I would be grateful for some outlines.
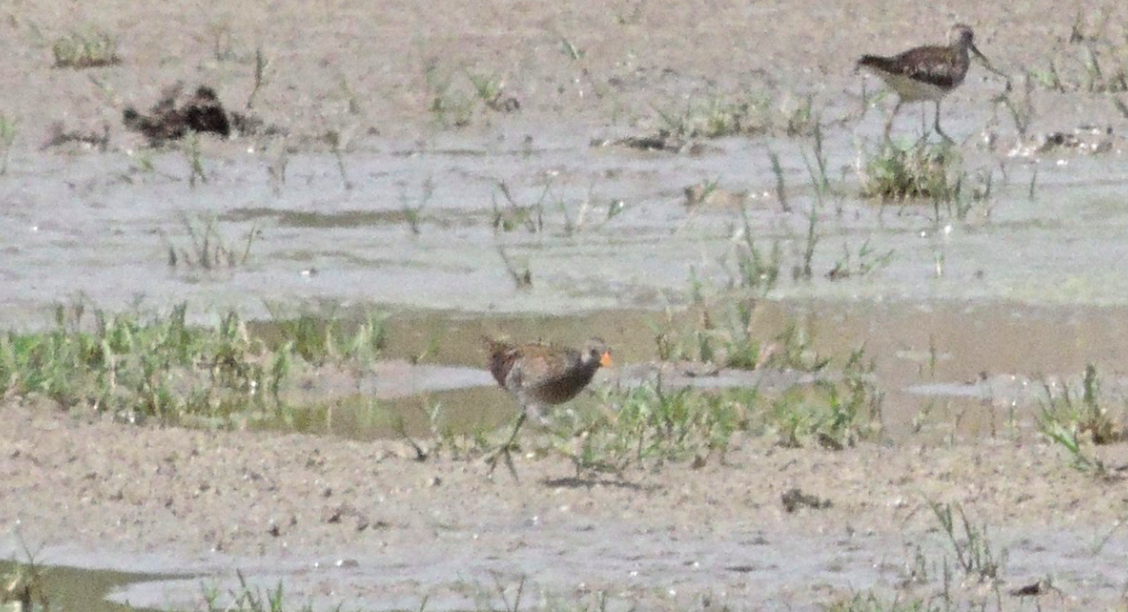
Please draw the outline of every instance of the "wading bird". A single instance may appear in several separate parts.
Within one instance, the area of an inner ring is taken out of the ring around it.
[[[934,130],[945,139],[951,141],[940,125],[940,101],[962,83],[970,66],[970,52],[980,59],[989,70],[998,74],[987,59],[975,46],[973,31],[968,25],[956,24],[949,30],[947,46],[922,46],[911,49],[894,56],[863,55],[857,62],[857,67],[870,70],[884,81],[887,86],[898,94],[899,99],[885,127],[885,137],[888,138],[894,118],[905,102],[933,101],[936,107]]]
[[[544,409],[548,406],[567,402],[588,385],[599,368],[612,366],[611,354],[603,339],[591,338],[582,351],[547,343],[535,343],[516,345],[483,338],[489,357],[489,369],[499,385],[515,398],[521,410],[510,436],[488,459],[491,477],[499,457],[504,457],[511,474],[517,479],[510,452],[519,431],[527,418],[531,417],[541,424],[545,424]]]

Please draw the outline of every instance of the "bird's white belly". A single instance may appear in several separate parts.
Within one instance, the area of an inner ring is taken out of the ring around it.
[[[879,71],[874,72],[893,90],[897,93],[904,102],[911,102],[927,100],[934,101],[942,99],[950,90],[902,75],[891,74]]]

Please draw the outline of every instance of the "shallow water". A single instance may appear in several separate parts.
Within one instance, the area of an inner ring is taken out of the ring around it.
[[[962,600],[995,602],[996,591],[959,571],[949,544],[940,533],[910,540],[863,532],[797,533],[758,530],[754,525],[733,526],[738,532],[692,529],[640,530],[625,522],[603,522],[596,528],[582,528],[549,515],[530,517],[519,528],[510,522],[476,524],[474,539],[500,537],[522,543],[503,557],[482,558],[461,530],[438,534],[431,553],[421,549],[373,557],[342,557],[299,561],[275,559],[268,566],[248,558],[232,562],[243,569],[250,589],[265,593],[284,583],[288,605],[311,605],[316,609],[414,610],[426,600],[426,610],[505,609],[502,598],[512,599],[524,581],[523,599],[531,610],[558,602],[595,602],[594,595],[605,590],[609,610],[628,610],[641,598],[662,609],[699,609],[704,601],[765,610],[816,610],[830,593],[847,593],[861,585],[890,598],[897,592],[923,598],[941,596],[934,589],[946,563],[953,574],[951,593]],[[1112,601],[1123,588],[1121,560],[1128,550],[1114,528],[1107,530],[991,531],[992,559],[1004,559],[1007,582],[998,587],[1006,609],[1012,609],[1008,591],[1047,577],[1074,601]],[[217,591],[224,606],[229,594],[243,590],[233,572],[212,573],[206,578],[159,577],[53,568],[50,586],[61,610],[140,610],[112,603],[71,607],[112,590],[111,600],[156,608],[185,607],[200,600],[201,584]],[[905,584],[914,569],[933,586]]]
[[[805,329],[813,353],[832,358],[830,367],[816,375],[774,370],[750,372],[731,370],[682,375],[678,364],[663,365],[662,384],[674,388],[687,385],[710,390],[744,385],[772,394],[819,379],[834,379],[846,356],[860,346],[875,365],[874,384],[886,394],[881,417],[887,435],[894,439],[923,432],[939,439],[1027,435],[1035,430],[1036,418],[1050,391],[1060,393],[1065,385],[1076,395],[1083,370],[1090,364],[1097,368],[1104,406],[1115,415],[1128,394],[1123,373],[1128,370],[1128,309],[1104,307],[1034,306],[997,301],[916,303],[897,300],[878,302],[819,300],[763,301],[752,324],[753,335],[770,340],[793,322]],[[399,360],[380,362],[361,376],[324,374],[299,384],[304,388],[290,399],[312,407],[298,412],[294,420],[281,426],[360,439],[398,437],[401,425],[410,436],[430,436],[433,425],[469,433],[496,428],[514,416],[517,407],[484,369],[483,334],[525,338],[551,338],[577,346],[590,334],[599,333],[613,347],[616,367],[598,372],[595,386],[634,385],[655,379],[655,334],[667,315],[644,310],[614,310],[559,317],[537,316],[468,315],[464,313],[401,313],[390,318],[388,355]],[[582,395],[574,403],[577,408],[596,403],[593,397]],[[406,361],[422,354],[426,357],[420,366]]]
[[[125,153],[56,155],[34,152],[13,155],[11,172],[0,181],[0,225],[4,246],[0,300],[8,324],[36,324],[49,304],[81,293],[104,307],[121,308],[140,297],[158,308],[185,300],[202,308],[239,307],[251,315],[266,316],[263,301],[290,303],[313,300],[487,313],[576,313],[593,309],[654,308],[684,301],[689,275],[722,281],[731,274],[734,229],[740,225],[739,210],[705,206],[686,209],[683,188],[709,180],[726,190],[751,192],[748,211],[756,242],[765,249],[777,241],[782,248],[784,277],[802,258],[810,208],[817,208],[813,281],[783,281],[773,294],[779,298],[854,300],[1003,300],[1029,304],[1112,305],[1128,303],[1128,281],[1117,269],[1128,253],[1123,237],[1128,211],[1118,203],[1128,172],[1119,154],[1013,159],[964,146],[966,169],[993,171],[993,199],[973,204],[965,221],[925,204],[882,205],[856,199],[856,138],[868,133],[873,116],[855,130],[828,130],[824,149],[834,193],[816,206],[805,159],[813,159],[811,144],[801,140],[727,139],[713,141],[698,155],[640,153],[619,147],[591,148],[590,133],[545,129],[526,144],[524,134],[499,131],[495,140],[442,136],[420,146],[385,141],[346,155],[347,189],[331,155],[292,154],[284,183],[275,194],[267,170],[276,153],[238,152],[232,143],[205,160],[209,181],[188,187],[186,158],[179,152],[153,153],[154,172],[139,171]],[[168,251],[193,252],[184,221],[213,215],[225,243],[241,255],[248,231],[258,230],[246,264],[215,271],[168,264]],[[539,208],[538,230],[493,231],[494,207],[509,207],[498,182],[505,181],[517,203]],[[832,281],[824,277],[849,251],[855,259],[866,242],[874,253],[894,252],[888,265],[864,276]],[[766,159],[769,148],[781,156],[790,214],[774,199],[776,180]],[[497,251],[501,246],[521,272],[527,265],[533,286],[518,290]],[[975,123],[953,121],[952,130],[970,131]],[[418,233],[412,232],[408,211],[418,211]],[[1027,196],[1035,168],[1038,174],[1034,199]]]
[[[58,612],[101,612],[154,611],[161,608],[158,602],[154,602],[153,607],[138,607],[129,605],[130,598],[122,596],[121,591],[133,583],[156,579],[155,575],[102,570],[89,570],[58,566],[38,566],[42,579],[42,587],[48,598],[49,609]],[[15,562],[0,560],[0,576],[5,576],[15,569]],[[107,597],[114,593],[113,601]]]
[[[204,160],[209,181],[188,187],[186,158],[178,151],[152,153],[153,172],[140,171],[126,153],[59,155],[36,152],[15,153],[10,174],[0,180],[1,298],[5,326],[40,326],[55,302],[85,296],[103,308],[123,308],[135,302],[157,309],[188,300],[198,319],[232,306],[255,318],[314,304],[326,311],[377,304],[396,313],[388,356],[408,360],[425,354],[430,368],[376,372],[351,392],[346,380],[316,388],[321,406],[303,418],[301,427],[359,437],[386,436],[401,418],[413,433],[427,433],[423,410],[441,402],[458,427],[495,426],[512,413],[511,402],[482,374],[478,335],[501,333],[517,339],[545,338],[575,344],[594,334],[609,340],[621,365],[653,360],[655,311],[687,302],[690,276],[722,286],[732,278],[742,222],[739,210],[722,206],[685,207],[684,187],[712,180],[723,190],[751,192],[746,210],[758,249],[780,245],[782,282],[769,294],[776,305],[763,317],[766,336],[792,316],[805,323],[823,354],[840,356],[862,343],[879,362],[880,383],[890,394],[885,417],[891,431],[903,431],[921,410],[979,414],[967,422],[997,423],[995,414],[982,419],[983,399],[947,392],[936,384],[960,384],[984,372],[1032,381],[1043,375],[1071,376],[1091,361],[1113,371],[1123,368],[1124,305],[1128,305],[1128,278],[1119,269],[1128,256],[1128,210],[1119,202],[1128,173],[1120,154],[1014,159],[964,145],[965,169],[991,171],[993,198],[973,203],[965,219],[925,203],[883,205],[858,199],[853,164],[881,117],[874,113],[852,129],[828,129],[824,149],[833,191],[818,204],[807,165],[814,155],[810,141],[736,138],[711,141],[697,154],[642,153],[619,147],[591,147],[590,132],[549,126],[528,138],[521,130],[498,130],[494,139],[445,134],[423,143],[379,142],[345,156],[347,187],[331,155],[300,153],[289,156],[285,184],[273,184],[266,169],[278,155],[224,145]],[[195,251],[187,226],[201,227],[213,218],[222,243],[240,256],[252,232],[247,262],[211,271],[189,265]],[[515,202],[532,207],[532,230],[515,217],[512,232],[494,229],[495,211],[510,207],[498,182],[505,181]],[[817,239],[810,281],[792,280],[789,271],[802,263],[811,207],[815,209]],[[866,274],[832,281],[825,275],[839,263],[869,263],[891,251],[888,263]],[[777,200],[767,150],[780,154],[790,213]],[[516,271],[529,270],[532,286],[517,288],[498,252],[502,247]],[[950,122],[949,130],[971,134],[982,118]],[[170,248],[179,254],[176,268],[168,264]]]
[[[840,358],[862,344],[877,366],[878,386],[887,391],[883,420],[892,438],[916,431],[935,438],[1021,436],[1031,432],[1042,377],[1073,378],[1090,362],[1114,379],[1128,368],[1128,277],[1119,273],[1127,252],[1128,210],[1118,204],[1128,173],[1119,155],[1035,162],[1001,159],[969,149],[968,168],[1006,166],[1007,180],[996,169],[993,200],[975,204],[963,222],[926,205],[886,206],[833,194],[816,212],[818,240],[811,281],[791,281],[789,269],[800,262],[813,194],[804,159],[810,146],[796,141],[740,139],[716,141],[700,156],[649,154],[588,146],[589,135],[547,132],[527,146],[517,133],[487,143],[446,138],[420,147],[391,142],[345,156],[350,189],[345,187],[330,155],[294,154],[278,195],[270,187],[267,155],[232,152],[205,160],[210,181],[188,188],[186,160],[177,152],[155,154],[153,173],[135,172],[125,154],[16,155],[10,175],[0,180],[0,301],[6,326],[40,327],[54,302],[81,293],[106,309],[125,308],[140,296],[149,308],[188,301],[199,317],[228,307],[268,320],[267,302],[340,306],[342,314],[374,304],[392,312],[388,363],[357,381],[322,381],[296,424],[301,429],[363,439],[393,435],[400,420],[413,436],[429,432],[426,411],[441,403],[447,424],[468,430],[501,425],[516,408],[485,374],[478,338],[485,334],[576,343],[597,334],[613,345],[618,366],[599,381],[609,385],[655,357],[654,324],[686,302],[690,276],[723,284],[731,274],[738,210],[684,206],[684,187],[713,179],[724,189],[752,191],[747,213],[758,245],[781,244],[784,276],[755,322],[766,338],[797,319],[821,354]],[[505,558],[481,559],[472,542],[454,541],[474,531],[501,537],[513,522],[435,534],[447,540],[438,559],[415,547],[403,554],[350,561],[345,550],[312,566],[309,560],[215,560],[213,567],[244,567],[257,587],[272,588],[279,581],[329,608],[345,599],[379,609],[416,608],[424,594],[430,610],[464,609],[491,595],[495,573],[512,589],[523,574],[536,574],[537,595],[576,597],[607,587],[626,601],[664,591],[683,608],[710,591],[717,600],[810,610],[826,592],[863,585],[892,590],[912,557],[906,543],[862,534],[759,533],[750,525],[735,539],[728,533],[637,533],[625,522],[582,531],[569,522],[554,534],[550,517],[525,523],[537,536]],[[999,540],[1011,550],[1007,575],[1016,581],[1052,573],[1057,582],[1101,601],[1117,594],[1125,543],[1114,537],[1095,558],[1089,545],[1104,536],[1103,526],[1071,531],[1002,533]],[[218,271],[168,267],[168,250],[192,251],[183,219],[214,215],[226,243],[237,249],[251,229],[259,231],[246,264]],[[543,230],[493,231],[493,206],[506,207],[497,181],[504,180],[522,205],[543,200]],[[146,605],[196,599],[199,579],[133,583],[113,597]],[[853,133],[830,133],[826,149],[832,179],[847,193],[855,191]],[[875,252],[894,251],[888,264],[866,275],[831,282],[825,275],[848,252],[855,258],[866,241]],[[768,146],[782,157],[791,213],[770,196],[776,181],[766,162]],[[532,287],[517,289],[500,259],[499,246],[532,276]],[[142,563],[93,555],[87,564]],[[418,235],[404,209],[418,206]],[[1038,174],[1035,198],[1026,194],[1035,166]],[[235,578],[225,573],[214,580],[225,591]],[[608,207],[620,200],[624,209],[609,220]],[[615,543],[627,537],[634,549],[626,553]],[[84,560],[61,556],[56,562],[82,565]],[[424,369],[406,365],[423,354]],[[932,559],[943,544],[929,541]],[[94,586],[59,587],[90,593]]]

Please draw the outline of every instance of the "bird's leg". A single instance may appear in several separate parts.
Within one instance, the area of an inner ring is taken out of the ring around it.
[[[488,474],[491,478],[499,458],[504,456],[507,467],[515,481],[520,481],[512,461],[511,450],[519,432],[527,417],[526,411],[522,411],[518,417],[509,437],[504,444],[494,451],[487,460],[489,467]]]
[[[895,118],[903,103],[902,99],[898,98],[898,101],[889,117],[889,118],[885,126],[884,135],[885,141],[889,143],[891,129]]]
[[[949,137],[941,128],[940,123],[940,100],[935,100],[935,116],[934,129],[943,139],[949,143],[954,143],[954,140]]]
[[[519,432],[527,417],[527,416],[523,411],[518,417],[515,423],[515,425],[510,435],[505,444],[505,448],[509,448],[513,446]]]
[[[542,405],[538,402],[533,401],[526,403],[525,413],[528,418],[534,425],[542,430],[546,430],[551,431],[554,423],[547,418],[543,410]]]

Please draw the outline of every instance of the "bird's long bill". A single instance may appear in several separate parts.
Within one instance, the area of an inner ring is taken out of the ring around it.
[[[1010,93],[1012,85],[1009,76],[995,68],[990,62],[978,49],[974,44],[970,45],[970,50],[977,58],[981,60],[987,70],[1005,79],[1006,83],[1006,91]]]
[[[999,73],[993,66],[989,60],[980,51],[974,44],[971,44],[969,48],[972,53],[984,63],[987,68],[993,72]]]
[[[612,367],[612,360],[611,356],[610,351],[604,351],[600,358],[600,363],[601,367]]]

